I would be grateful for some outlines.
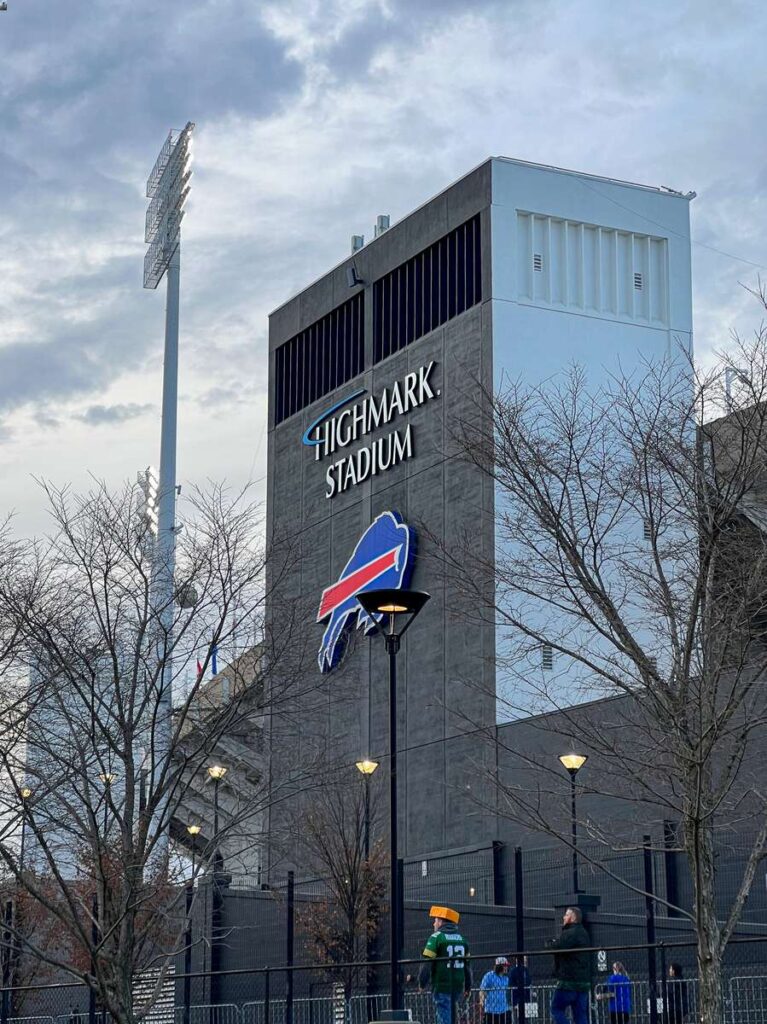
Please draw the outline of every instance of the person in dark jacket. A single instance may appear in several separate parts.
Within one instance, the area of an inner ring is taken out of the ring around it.
[[[666,998],[664,1008],[664,1024],[683,1024],[689,1010],[688,980],[684,978],[682,966],[677,963],[671,963],[668,970],[668,980],[666,986]]]
[[[578,908],[568,907],[563,916],[563,928],[560,936],[551,943],[554,953],[554,974],[557,980],[557,986],[552,999],[551,1010],[555,1024],[568,1024],[567,1011],[569,1007],[574,1024],[588,1024],[589,1000],[592,982],[592,958],[590,953],[583,951],[591,946],[591,940],[582,923],[582,914]]]
[[[516,1020],[519,1015],[519,1007],[521,1003],[530,1003],[532,995],[531,984],[531,976],[528,966],[528,957],[516,957],[516,963],[509,973],[509,986],[511,994],[511,1000]]]

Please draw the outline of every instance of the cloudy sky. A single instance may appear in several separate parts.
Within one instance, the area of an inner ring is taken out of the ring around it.
[[[36,476],[82,488],[91,473],[117,484],[158,459],[164,288],[141,290],[145,179],[168,129],[196,121],[194,187],[184,228],[179,480],[261,480],[265,469],[267,312],[346,254],[351,233],[370,234],[378,212],[398,218],[489,155],[505,155],[699,193],[692,207],[696,345],[702,354],[725,341],[731,329],[753,330],[759,312],[743,288],[765,270],[767,78],[762,65],[767,16],[759,3],[584,0],[168,0],[152,4],[123,0],[10,0],[0,23],[0,513],[16,510],[24,533],[46,527]]]

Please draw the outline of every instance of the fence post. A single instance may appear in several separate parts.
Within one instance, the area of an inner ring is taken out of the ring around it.
[[[270,968],[265,966],[264,993],[264,1024],[269,1024],[270,1020]]]
[[[99,940],[98,905],[98,898],[95,892],[92,898],[92,915],[91,938],[92,949],[91,960],[91,973],[95,980],[96,966],[96,950]],[[96,999],[94,987],[90,985],[89,990],[88,1013],[88,1020],[89,1024],[95,1024],[96,1016]]]
[[[449,969],[448,975],[450,978],[450,1005],[451,1014],[450,1012],[450,1024],[457,1024],[456,1003],[456,995],[453,984],[452,977],[452,970],[454,966],[454,961],[451,957],[448,961],[447,965]]]
[[[668,1016],[668,998],[667,975],[667,968],[665,943],[662,939],[660,943],[661,973],[661,985],[664,1015]]]
[[[292,1024],[293,1018],[293,973],[292,968],[294,961],[294,927],[295,905],[294,882],[294,872],[289,870],[287,884],[287,916],[286,939],[286,981],[285,1024]]]
[[[11,965],[11,939],[13,920],[13,899],[8,899],[5,905],[4,912],[4,929],[2,959],[2,998],[0,1002],[0,1018],[3,1024],[7,1024],[10,1013],[10,987]]]
[[[644,880],[646,911],[647,963],[648,972],[650,1005],[649,1010],[650,1024],[658,1024],[657,993],[656,937],[655,920],[652,852],[650,847],[651,839],[650,835],[644,835],[643,841]]]
[[[516,949],[518,954],[515,966],[517,972],[518,1024],[525,1024],[525,990],[524,947],[525,943],[524,928],[524,892],[522,847],[516,847],[514,853],[515,901]]]
[[[666,885],[666,897],[670,905],[667,912],[669,917],[681,917],[681,912],[679,908],[679,893],[678,870],[676,848],[677,844],[676,829],[672,821],[664,820],[664,862]]]
[[[183,1004],[183,1024],[190,1024],[191,988],[192,946],[192,922],[191,917],[194,889],[194,882],[190,881],[187,885],[186,890],[185,908],[186,918],[184,961]]]

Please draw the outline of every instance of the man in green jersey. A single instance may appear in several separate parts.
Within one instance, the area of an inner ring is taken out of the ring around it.
[[[438,1024],[457,1024],[457,1018],[462,1009],[465,996],[471,989],[471,974],[468,961],[469,953],[468,945],[458,929],[459,913],[449,908],[433,906],[430,911],[433,922],[434,931],[428,940],[422,954],[426,961],[421,969],[419,979],[420,987],[424,988],[430,984],[432,990]],[[452,1019],[455,1010],[456,1020]]]

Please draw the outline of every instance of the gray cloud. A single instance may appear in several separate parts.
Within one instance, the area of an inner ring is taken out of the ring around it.
[[[153,410],[154,406],[150,404],[126,403],[127,404],[104,405],[96,404],[89,407],[83,412],[74,417],[91,426],[114,425],[123,423],[141,416]]]
[[[15,458],[24,471],[51,472],[44,460],[54,444],[69,445],[71,464],[91,465],[93,448],[76,449],[86,424],[136,421],[120,435],[120,458],[145,465],[157,431],[126,411],[160,398],[164,287],[150,295],[141,291],[145,178],[168,128],[196,120],[195,174],[183,249],[180,367],[184,408],[179,429],[195,438],[183,470],[190,476],[234,475],[237,452],[251,466],[248,431],[265,410],[267,313],[346,254],[351,233],[370,232],[376,213],[390,213],[395,220],[490,154],[502,154],[699,192],[692,209],[693,233],[703,243],[765,263],[763,232],[767,144],[757,126],[767,98],[767,79],[757,74],[767,13],[753,4],[647,0],[638,19],[632,6],[523,0],[262,0],[187,0],[146,9],[106,0],[77,4],[16,0],[0,24],[0,165],[3,169],[0,221],[0,400],[8,446],[27,444],[38,462]],[[747,331],[759,314],[738,281],[753,283],[757,270],[700,246],[694,248],[696,335],[699,351],[726,340],[731,325]],[[207,407],[231,410],[211,425]]]

